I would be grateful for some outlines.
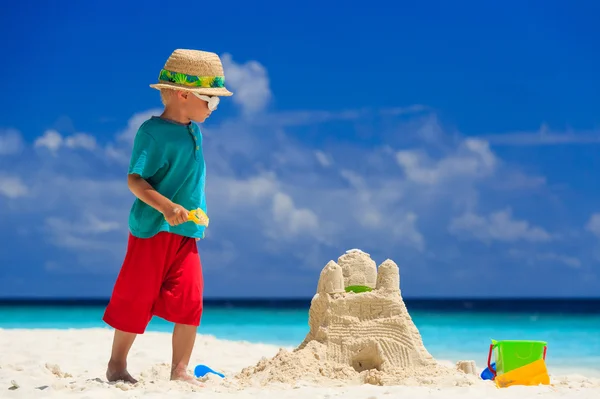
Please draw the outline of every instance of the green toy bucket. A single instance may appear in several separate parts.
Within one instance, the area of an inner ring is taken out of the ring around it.
[[[495,374],[501,375],[510,371],[526,365],[538,360],[546,358],[547,343],[543,341],[509,340],[497,341],[493,339],[489,349],[488,360],[488,367]],[[495,373],[491,365],[491,360],[492,352],[494,352],[496,367]]]

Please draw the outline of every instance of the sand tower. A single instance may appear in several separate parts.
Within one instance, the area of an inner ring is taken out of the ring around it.
[[[344,255],[338,258],[338,264],[342,269],[344,280],[344,288],[349,287],[364,286],[372,289],[376,288],[377,272],[376,264],[370,257],[370,255],[359,250],[350,250]]]

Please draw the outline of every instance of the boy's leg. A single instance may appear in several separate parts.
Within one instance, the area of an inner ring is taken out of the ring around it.
[[[171,380],[189,380],[194,378],[188,375],[187,370],[193,349],[196,337],[197,327],[192,325],[179,324],[175,324],[173,332],[172,343],[172,361]]]
[[[138,382],[131,376],[127,370],[127,357],[133,343],[137,335],[134,333],[130,333],[118,330],[115,330],[111,355],[108,365],[106,375],[107,381],[117,381],[121,380],[132,383]]]
[[[155,305],[153,314],[175,324],[172,340],[173,350],[172,379],[183,380],[197,382],[193,377],[188,374],[187,370],[195,342],[197,328],[200,322],[202,311],[203,282],[201,264],[196,241],[191,238],[181,237],[181,243],[174,260],[168,271],[159,296]]]
[[[111,357],[108,364],[106,376],[109,381],[123,380],[135,383],[135,379],[130,376],[127,370],[127,356],[137,334],[143,334],[148,323],[152,316],[152,308],[157,297],[159,296],[166,267],[169,262],[169,250],[172,246],[173,236],[166,233],[159,233],[151,238],[143,239],[130,235],[126,255],[113,290],[110,301],[105,311],[103,319],[106,323],[115,329]]]

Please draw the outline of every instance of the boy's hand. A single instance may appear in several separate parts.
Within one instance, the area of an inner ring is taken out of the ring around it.
[[[174,205],[169,209],[163,213],[167,222],[172,226],[175,226],[187,222],[188,220],[189,211],[180,205],[176,204],[172,204]]]

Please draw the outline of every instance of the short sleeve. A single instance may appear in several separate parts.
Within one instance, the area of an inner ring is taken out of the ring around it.
[[[163,153],[155,139],[143,130],[139,130],[135,137],[128,172],[130,174],[137,174],[146,179],[152,177],[163,165]]]

